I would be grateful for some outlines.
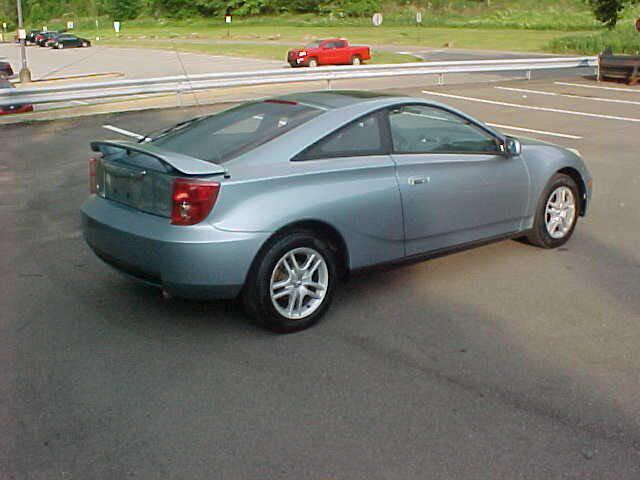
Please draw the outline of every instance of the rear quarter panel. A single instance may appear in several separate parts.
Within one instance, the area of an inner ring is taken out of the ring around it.
[[[350,268],[357,268],[399,258],[404,255],[403,222],[400,196],[393,162],[388,155],[365,157],[345,157],[334,159],[312,160],[237,167],[233,170],[232,180],[223,183],[219,199],[209,220],[217,229],[241,232],[275,232],[288,225],[302,221],[319,221],[330,225],[340,233],[348,248]],[[265,177],[265,169],[270,174]]]

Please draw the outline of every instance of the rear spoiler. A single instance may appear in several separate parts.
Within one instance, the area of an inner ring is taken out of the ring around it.
[[[109,149],[122,149],[139,153],[153,157],[162,162],[169,165],[183,174],[192,175],[211,175],[227,173],[227,170],[223,167],[214,163],[156,147],[152,144],[148,143],[140,143],[128,141],[112,140],[95,141],[90,144],[93,151],[108,155],[114,152],[109,152]]]

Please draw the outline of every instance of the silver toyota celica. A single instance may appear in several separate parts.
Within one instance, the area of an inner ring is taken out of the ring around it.
[[[382,263],[431,257],[493,240],[522,237],[538,247],[553,248],[564,244],[572,234],[579,216],[584,216],[591,198],[592,178],[578,154],[543,142],[509,137],[448,106],[418,98],[353,91],[328,91],[298,94],[247,103],[222,112],[185,121],[139,142],[97,141],[90,145],[98,155],[89,162],[91,195],[82,208],[84,237],[99,258],[131,277],[162,288],[169,295],[191,298],[241,298],[249,314],[266,326],[280,332],[298,331],[315,324],[328,309],[339,279],[350,271]]]

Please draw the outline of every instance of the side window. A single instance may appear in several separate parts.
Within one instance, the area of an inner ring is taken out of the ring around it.
[[[305,159],[321,158],[325,157],[356,156],[381,154],[383,150],[381,138],[380,126],[377,114],[373,114],[357,120],[345,126],[321,140],[304,152],[301,157]]]
[[[340,42],[336,42],[335,45],[336,48],[345,48],[346,46],[346,42],[342,41],[338,41]]]
[[[438,108],[420,105],[406,105],[388,112],[394,153],[502,153],[501,147],[497,139],[465,119],[447,111]]]

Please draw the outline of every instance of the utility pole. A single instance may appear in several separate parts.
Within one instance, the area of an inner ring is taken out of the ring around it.
[[[29,69],[27,64],[26,49],[26,38],[20,38],[21,51],[22,67],[19,73],[20,83],[27,83],[31,82],[31,73]],[[19,37],[22,37],[25,32],[23,22],[22,7],[21,0],[17,0],[18,27]]]

